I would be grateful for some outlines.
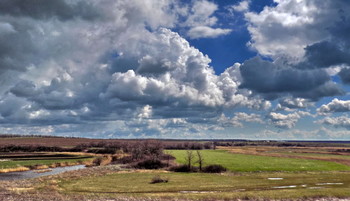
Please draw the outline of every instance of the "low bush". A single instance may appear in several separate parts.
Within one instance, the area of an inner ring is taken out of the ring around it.
[[[92,163],[94,167],[95,166],[100,166],[103,160],[103,158],[101,157],[97,157],[99,158],[95,158]]]
[[[121,164],[126,164],[134,162],[134,160],[132,156],[124,156],[126,157],[118,158],[115,157],[113,161],[114,162]]]
[[[170,171],[177,172],[197,172],[198,170],[198,168],[196,167],[190,167],[186,165],[180,165],[178,166],[173,166],[169,168]]]
[[[159,160],[157,160],[147,159],[137,163],[134,167],[140,169],[158,169],[162,168],[166,166],[167,165],[163,163]]]
[[[88,153],[103,154],[115,154],[117,150],[113,148],[106,148],[102,149],[90,149],[86,152]]]
[[[169,154],[162,154],[160,157],[161,160],[174,160],[177,159],[173,156]]]
[[[150,183],[151,184],[162,183],[166,183],[170,180],[167,178],[162,179],[164,178],[162,178],[158,175],[157,175],[153,177]]]
[[[226,170],[226,168],[220,165],[207,165],[209,166],[205,166],[203,169],[203,172],[208,173],[218,173],[225,172]]]

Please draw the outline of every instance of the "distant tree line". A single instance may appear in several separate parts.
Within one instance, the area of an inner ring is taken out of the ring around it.
[[[0,146],[0,152],[79,152],[82,150],[75,148],[64,148],[56,146],[50,146],[32,145],[3,145],[5,146]]]
[[[267,146],[290,147],[310,147],[308,146],[320,147],[330,145],[330,143],[312,142],[288,142],[266,141],[178,141],[166,140],[168,141],[160,140],[103,140],[99,141],[86,143],[81,143],[76,146],[70,148],[59,146],[52,146],[38,145],[14,144],[0,145],[0,152],[82,152],[100,154],[113,154],[117,152],[128,153],[133,153],[134,157],[138,158],[141,152],[147,155],[154,153],[157,150],[161,150],[165,149],[170,150],[191,150],[214,149],[218,146]],[[347,144],[337,144],[337,146],[343,145],[345,147],[350,145]],[[342,151],[347,152],[348,148]]]
[[[31,145],[12,145],[14,144],[4,145],[0,146],[0,152],[81,152],[101,154],[113,154],[117,152],[132,153],[133,157],[137,159],[145,155],[156,155],[164,149],[196,150],[207,149],[212,149],[216,146],[211,142],[207,142],[205,143],[199,142],[169,141],[165,142],[158,140],[136,140],[128,141],[124,140],[118,141],[111,141],[105,140],[98,142],[82,143],[74,147],[70,148],[55,146]]]
[[[81,137],[65,136],[59,136],[45,135],[29,134],[25,135],[17,134],[0,134],[0,138],[79,138]]]

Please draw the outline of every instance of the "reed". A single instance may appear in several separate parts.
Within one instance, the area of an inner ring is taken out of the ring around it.
[[[47,165],[36,165],[36,167],[35,165],[33,169],[40,170],[45,169],[49,169],[49,166]]]
[[[30,168],[26,167],[14,167],[16,168],[12,168],[0,169],[0,173],[17,172],[26,171],[30,170]]]

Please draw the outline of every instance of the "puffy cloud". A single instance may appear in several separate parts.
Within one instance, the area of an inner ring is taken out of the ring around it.
[[[283,58],[287,60],[286,63],[291,63],[291,67],[300,69],[337,68],[341,79],[344,83],[348,83],[348,77],[347,68],[350,64],[350,50],[349,52],[350,42],[347,36],[350,30],[349,21],[350,17],[349,13],[343,11],[350,8],[350,4],[343,0],[334,0],[336,1],[327,0],[320,3],[314,0],[308,1],[289,0],[279,1],[275,0],[276,7],[266,7],[259,13],[249,12],[245,14],[246,19],[248,22],[248,29],[252,38],[249,45],[263,55],[268,56],[274,59]],[[341,93],[334,84],[327,83],[327,85],[314,91],[308,95],[301,97],[308,98],[316,98],[313,96],[322,96],[315,93],[321,93],[326,96],[333,95],[337,93]],[[331,74],[329,69],[326,69],[327,73]]]
[[[240,127],[247,122],[263,124],[262,114],[235,112],[233,117],[218,123],[224,110],[230,113],[236,108],[242,107],[254,110],[265,110],[271,107],[271,102],[265,99],[280,98],[280,106],[291,108],[305,108],[309,103],[306,99],[316,99],[325,96],[343,94],[338,86],[331,81],[329,73],[324,69],[315,69],[303,68],[278,61],[270,62],[255,58],[242,64],[236,63],[220,74],[216,74],[210,64],[210,58],[191,46],[187,40],[171,29],[193,38],[212,37],[229,34],[231,30],[223,28],[216,15],[219,8],[217,4],[206,0],[186,2],[171,0],[154,1],[122,0],[118,1],[106,0],[101,1],[61,0],[51,4],[40,0],[35,3],[16,0],[12,1],[4,0],[0,6],[0,122],[3,132],[20,132],[57,133],[63,135],[77,135],[82,132],[92,137],[99,135],[106,137],[122,135],[134,137],[151,136],[180,137],[197,136],[201,137],[210,132],[218,132],[233,126]],[[271,115],[270,123],[282,127],[293,127],[299,118],[308,114],[298,113],[287,114],[275,113]],[[309,58],[317,59],[317,54],[311,54],[315,41],[310,39],[305,45]],[[345,30],[332,34],[339,39],[346,40]],[[253,37],[252,41],[261,54],[259,46],[260,42]],[[241,3],[241,9],[245,9],[246,3]],[[347,60],[337,64],[346,65]],[[286,118],[294,119],[290,124]],[[252,20],[248,26],[255,26]],[[285,95],[290,99],[283,99]]]
[[[294,127],[297,122],[298,121],[300,117],[297,113],[293,113],[285,115],[280,113],[271,112],[268,116],[268,117],[273,125],[280,128],[290,128]]]
[[[313,105],[309,100],[302,98],[295,98],[287,97],[279,100],[279,104],[277,105],[277,109],[293,109],[306,108]]]
[[[187,34],[191,39],[202,38],[215,38],[221,35],[225,35],[229,34],[232,30],[231,29],[213,28],[206,26],[197,26],[190,29]]]
[[[235,113],[235,114],[230,120],[232,124],[233,125],[237,127],[243,127],[243,123],[241,122],[250,122],[264,124],[264,120],[263,122],[261,115],[252,113],[252,114],[245,113],[243,112],[237,112],[239,113]]]
[[[92,2],[82,1],[72,2],[68,2],[64,0],[58,0],[53,2],[49,2],[44,0],[38,0],[34,2],[25,0],[26,1],[16,0],[3,0],[0,5],[0,11],[2,14],[21,17],[29,17],[37,19],[41,19],[46,20],[52,18],[57,18],[60,20],[68,20],[77,17],[88,20],[94,19],[100,16],[96,9],[93,8]]]
[[[20,133],[24,135],[54,135],[59,133],[55,133],[55,130],[53,126],[34,126],[18,125],[15,127],[14,127],[7,125],[2,125],[1,129],[0,127],[0,132],[3,133],[13,134],[16,133]],[[70,137],[72,137],[71,135]]]
[[[289,0],[279,1],[275,0],[276,6],[274,7],[266,7],[259,13],[249,12],[245,14],[246,19],[248,22],[248,29],[251,34],[252,38],[250,45],[262,55],[277,57],[284,55],[294,58],[295,57],[303,57],[305,47],[326,39],[330,36],[329,28],[333,26],[335,22],[340,21],[348,16],[348,13],[339,11],[339,8],[345,10],[349,8],[348,2],[341,0],[328,0],[320,2],[316,0],[305,1],[293,0]]]
[[[327,117],[323,119],[315,121],[315,123],[317,123],[321,124],[328,125],[332,126],[336,128],[343,128],[350,129],[350,118],[347,116],[341,116],[337,117]]]
[[[294,68],[289,65],[286,65],[282,63],[265,61],[258,57],[245,61],[240,68],[240,70],[243,81],[240,87],[249,89],[255,92],[262,94],[267,98],[274,99],[282,95],[291,95],[295,97],[299,97],[318,100],[317,99],[326,96],[340,95],[344,93],[337,85],[330,81],[330,77],[327,72],[319,69],[311,70],[302,70]]]
[[[238,106],[242,106],[250,108],[259,109],[265,110],[271,107],[271,102],[264,100],[259,97],[254,96],[250,90],[244,89],[239,88],[242,82],[242,78],[240,70],[242,64],[236,63],[234,65],[228,68],[221,74],[220,73],[219,79],[217,84],[222,91],[226,102],[225,106],[229,107]]]
[[[336,139],[341,140],[345,140],[349,137],[350,132],[346,130],[336,130],[332,129],[332,130],[322,127],[314,130],[289,129],[287,130],[280,130],[276,131],[270,130],[263,130],[259,133],[255,135],[256,138],[271,139],[279,139],[284,140],[289,139],[293,140],[295,139],[302,140],[300,139],[308,140],[312,140],[329,139],[334,140]]]
[[[349,52],[350,44],[350,39],[345,35],[348,35],[350,31],[350,15],[347,13],[339,12],[337,16],[336,22],[326,29],[329,31],[329,36],[324,40],[306,47],[306,53],[305,57],[306,62],[308,62],[310,67],[325,68],[335,66],[345,67],[350,65],[350,59],[349,61],[350,51]],[[342,7],[342,9],[350,8],[349,3],[344,1],[335,1],[335,5]]]
[[[177,34],[166,29],[160,29],[157,33],[157,44],[147,45],[141,48],[149,48],[146,57],[150,59],[154,58],[158,61],[167,66],[167,70],[162,69],[158,72],[157,68],[164,68],[160,64],[154,66],[154,73],[151,71],[146,72],[143,59],[139,60],[140,65],[136,69],[136,71],[130,70],[124,73],[118,72],[113,74],[111,82],[108,87],[104,97],[117,98],[124,101],[133,100],[138,100],[148,102],[169,102],[184,105],[195,105],[216,106],[225,104],[222,96],[222,92],[216,83],[218,79],[213,70],[208,64],[210,60],[196,49],[190,46],[188,42]],[[172,53],[167,58],[157,59],[166,52]],[[135,73],[140,72],[142,68],[141,74]],[[143,58],[146,56],[139,55]],[[152,46],[157,45],[157,48]]]
[[[230,7],[235,11],[237,12],[241,12],[248,11],[249,10],[250,0],[244,0],[240,2]]]
[[[312,68],[325,68],[336,65],[346,64],[350,65],[350,51],[348,52],[345,50],[340,46],[334,42],[326,41],[321,41],[323,42],[316,43],[312,45],[305,48],[306,53],[305,54],[305,58],[307,63],[304,63],[298,64],[303,68],[307,67]]]
[[[327,104],[323,104],[320,108],[316,109],[318,110],[316,111],[322,114],[327,113],[342,112],[346,112],[350,111],[350,101],[346,100],[340,100],[336,98]]]
[[[309,99],[315,101],[323,97],[326,97],[345,94],[344,90],[335,82],[331,81],[331,76],[338,74],[343,83],[348,83],[348,71],[350,52],[349,53],[350,42],[347,36],[349,32],[349,22],[350,14],[342,11],[350,7],[350,3],[342,0],[327,0],[320,3],[314,0],[308,1],[290,0],[276,1],[274,6],[266,7],[259,13],[249,12],[245,12],[245,17],[248,23],[248,29],[251,35],[250,47],[254,49],[261,55],[271,57],[273,62],[252,59],[243,63],[241,70],[243,81],[240,87],[249,89],[258,94],[268,99],[275,99],[285,96],[291,96],[297,98]],[[277,109],[288,109],[281,104],[277,106]]]
[[[174,128],[179,127],[181,131],[188,134],[220,129],[209,122],[225,109],[231,109],[238,106],[260,109],[268,107],[272,104],[257,97],[251,96],[249,90],[237,88],[241,81],[239,64],[234,65],[218,76],[209,64],[211,60],[178,34],[164,27],[175,27],[187,20],[186,29],[198,26],[213,26],[218,22],[214,14],[218,5],[205,1],[198,1],[185,4],[173,0],[153,1],[61,1],[57,1],[57,8],[43,3],[42,7],[47,6],[47,10],[35,9],[33,14],[27,11],[33,6],[25,2],[19,10],[0,14],[0,75],[1,79],[0,96],[1,105],[0,110],[0,123],[10,128],[12,122],[17,125],[26,124],[28,131],[37,130],[29,127],[35,125],[52,126],[50,133],[75,133],[89,127],[86,132],[90,135],[98,131],[102,135],[116,134],[125,135],[132,133],[139,135],[162,135],[166,133],[175,134]],[[19,1],[5,1],[7,7],[18,6]]]
[[[229,34],[233,30],[229,29],[217,28],[212,27],[217,25],[218,18],[214,14],[218,9],[218,5],[212,2],[205,0],[198,1],[194,1],[193,5],[189,12],[187,12],[187,18],[180,26],[188,27],[187,36],[192,39],[205,38],[216,38],[216,37]]]
[[[271,124],[279,128],[287,128],[289,129],[295,127],[295,126],[299,119],[303,116],[311,116],[311,114],[307,112],[302,111],[298,111],[293,113],[285,114],[273,112],[269,113],[267,116]]]
[[[344,68],[338,73],[340,74],[338,74],[341,79],[342,82],[346,84],[350,84],[350,68]]]
[[[152,107],[149,105],[145,105],[141,110],[140,108],[139,114],[136,116],[139,118],[150,118],[152,115]]]
[[[121,17],[123,23],[128,26],[137,26],[141,24],[144,24],[155,30],[160,27],[173,27],[178,21],[178,17],[181,16],[186,15],[186,5],[181,5],[180,2],[172,0],[161,0],[157,1],[149,0],[142,1],[134,0],[127,1],[123,0],[117,2],[109,1],[109,0],[101,4],[108,8],[108,14],[114,14],[109,17],[112,22],[115,14],[119,17]],[[116,14],[115,11],[119,11]]]
[[[346,130],[340,130],[328,129],[324,127],[321,127],[318,131],[317,133],[320,135],[319,139],[323,137],[323,138],[338,139],[348,139],[348,137],[350,133],[350,131]]]
[[[305,91],[312,89],[325,83],[330,79],[326,72],[322,71],[308,71],[310,72],[299,71],[290,67],[280,66],[277,65],[268,61],[261,60],[258,56],[243,63],[241,67],[241,72],[243,79],[242,87],[245,87],[262,93],[267,92],[274,92]]]
[[[113,74],[111,81],[106,91],[101,97],[108,98],[116,98],[125,101],[129,101],[142,102],[146,104],[169,104],[185,108],[189,106],[220,107],[232,107],[240,105],[259,107],[267,103],[257,98],[250,98],[248,93],[243,90],[239,90],[238,87],[241,79],[238,64],[227,69],[221,75],[217,76],[209,65],[210,59],[194,48],[190,46],[188,42],[177,34],[167,29],[159,29],[152,37],[158,38],[154,44],[143,43],[143,47],[139,45],[137,49],[147,48],[149,51],[140,51],[140,53],[131,50],[127,52],[130,55],[141,54],[136,56],[143,58],[138,60],[135,70],[129,70],[126,72],[117,72]],[[151,70],[146,70],[145,58],[148,64],[152,62],[147,61],[156,61]],[[127,57],[126,53],[120,57]],[[167,54],[167,58],[162,56]],[[147,52],[145,56],[142,53]]]
[[[244,126],[244,122],[251,122],[255,123],[264,124],[264,122],[262,119],[261,115],[252,113],[253,114],[250,114],[242,112],[236,112],[232,118],[228,117],[224,114],[220,114],[222,115],[217,119],[218,126],[219,125],[223,127],[229,127],[233,126],[234,127],[238,127],[243,128]]]
[[[200,0],[198,1],[194,1],[194,3],[191,9],[188,17],[185,22],[185,25],[188,26],[192,27],[199,26],[211,26],[216,24],[218,19],[214,16],[213,17],[214,12],[218,9],[218,7],[215,3],[205,0]]]

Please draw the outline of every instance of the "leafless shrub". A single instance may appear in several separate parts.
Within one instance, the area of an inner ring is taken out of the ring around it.
[[[205,166],[203,169],[203,172],[208,173],[218,173],[225,172],[226,170],[226,168],[220,165],[207,165],[209,166]]]
[[[162,178],[158,175],[157,175],[153,177],[150,183],[150,184],[163,183],[168,183],[169,179],[170,178]]]
[[[178,166],[173,166],[169,168],[170,171],[177,172],[198,172],[198,168],[193,166],[190,168],[189,169],[188,165],[180,165]]]
[[[157,160],[147,159],[137,163],[134,167],[140,169],[158,169],[162,168],[166,166],[167,165],[163,163],[159,160]]]

